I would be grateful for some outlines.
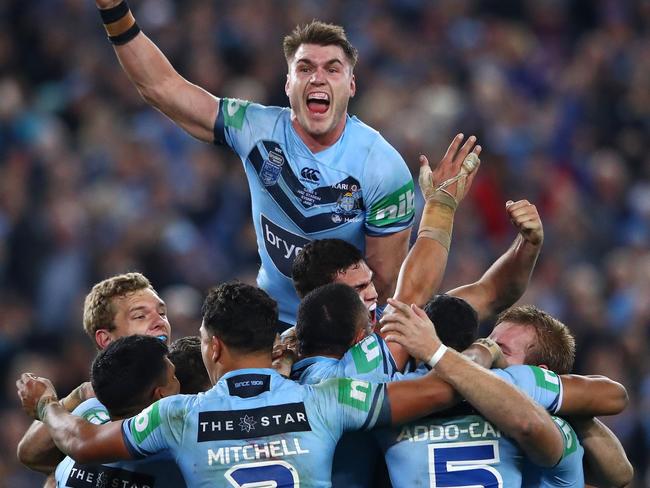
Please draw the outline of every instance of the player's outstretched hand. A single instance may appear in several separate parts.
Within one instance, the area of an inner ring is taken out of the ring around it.
[[[42,411],[38,411],[49,401],[57,401],[57,394],[52,384],[49,379],[38,377],[30,373],[23,373],[20,378],[16,381],[17,393],[20,399],[24,411],[32,417],[38,420],[42,419]]]
[[[536,246],[540,246],[543,242],[544,233],[541,219],[535,205],[526,200],[520,200],[516,202],[509,200],[506,204],[506,210],[508,213],[511,221],[525,240]]]
[[[453,139],[444,156],[434,170],[430,168],[428,160],[424,155],[420,155],[420,167],[419,184],[423,195],[426,201],[437,200],[441,192],[451,197],[457,205],[464,197],[470,188],[480,163],[479,155],[482,149],[480,145],[475,145],[477,140],[475,136],[470,136],[465,143],[460,147],[465,135],[459,133]]]
[[[415,305],[409,306],[397,300],[389,298],[388,302],[392,307],[389,313],[384,313],[380,322],[382,334],[387,342],[396,342],[405,348],[411,356],[419,360],[428,361],[441,344],[434,326],[424,311]]]

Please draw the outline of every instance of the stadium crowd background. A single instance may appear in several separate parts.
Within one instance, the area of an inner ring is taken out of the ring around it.
[[[527,198],[538,206],[545,228],[545,245],[528,291],[520,303],[533,303],[563,320],[578,337],[576,372],[607,375],[627,386],[631,402],[625,413],[606,421],[621,439],[636,470],[636,486],[650,486],[650,315],[650,0],[437,0],[207,1],[131,0],[139,24],[187,78],[217,95],[250,99],[272,105],[288,105],[284,92],[286,68],[281,49],[281,38],[297,24],[316,18],[342,24],[361,55],[356,72],[358,90],[349,111],[382,132],[416,172],[419,152],[437,162],[454,132],[475,133],[484,148],[480,172],[456,219],[450,259],[443,289],[474,281],[514,237],[503,207],[507,199]],[[240,163],[230,152],[194,141],[142,102],[120,69],[91,0],[5,0],[0,3],[0,369],[3,387],[0,391],[0,486],[39,486],[41,477],[16,464],[14,447],[30,422],[17,405],[14,382],[19,373],[27,370],[50,377],[62,394],[86,379],[94,350],[82,332],[81,313],[84,296],[94,282],[116,273],[137,269],[149,277],[168,303],[174,338],[197,333],[202,293],[212,284],[235,277],[252,283],[258,264],[250,214],[248,190]]]

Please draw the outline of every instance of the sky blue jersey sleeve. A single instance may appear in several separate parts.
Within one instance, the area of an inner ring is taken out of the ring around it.
[[[552,371],[535,366],[525,365],[516,365],[500,370],[492,370],[496,375],[515,385],[535,401],[552,413],[556,413],[561,408],[563,391],[560,377]]]
[[[172,450],[180,444],[184,425],[185,402],[188,396],[184,395],[177,395],[164,398],[154,403],[135,416],[124,421],[122,427],[123,438],[127,447],[135,459],[146,457],[162,451]]]
[[[349,349],[341,359],[343,377],[348,377],[370,381],[383,382],[392,380],[397,372],[397,368],[393,358],[384,340],[378,334],[373,333]]]
[[[390,423],[391,414],[386,391],[385,383],[374,383],[356,379],[346,378],[338,378],[325,381],[311,387],[318,403],[320,412],[331,431],[339,435],[347,431],[368,430],[378,426],[384,426]]]
[[[91,398],[78,405],[71,413],[74,415],[81,417],[90,422],[97,425],[110,421],[110,416],[105,406],[100,401],[95,398]]]
[[[368,156],[364,169],[364,179],[366,187],[364,196],[368,210],[366,214],[365,227],[366,234],[370,236],[380,236],[395,233],[410,227],[413,223],[415,204],[414,183],[409,169],[401,156],[383,137],[379,136]]]

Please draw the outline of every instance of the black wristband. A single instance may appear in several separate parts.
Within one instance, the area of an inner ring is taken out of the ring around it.
[[[104,24],[109,24],[121,19],[123,17],[129,12],[129,7],[126,1],[124,0],[116,6],[108,9],[99,9],[100,15]]]
[[[130,28],[121,34],[116,36],[108,36],[110,42],[116,45],[121,45],[125,44],[133,39],[137,34],[141,32],[141,30],[136,22]]]

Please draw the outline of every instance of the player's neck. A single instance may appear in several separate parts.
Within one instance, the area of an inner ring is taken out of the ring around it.
[[[328,148],[335,144],[341,136],[345,128],[346,122],[346,118],[344,115],[334,129],[324,134],[318,135],[314,135],[309,133],[301,126],[296,117],[292,113],[292,118],[291,122],[294,129],[305,145],[309,148],[311,152],[315,154]]]
[[[228,357],[224,357],[217,365],[218,378],[229,372],[244,369],[272,368],[272,363],[271,354],[264,352],[265,353],[233,354],[229,354]]]

